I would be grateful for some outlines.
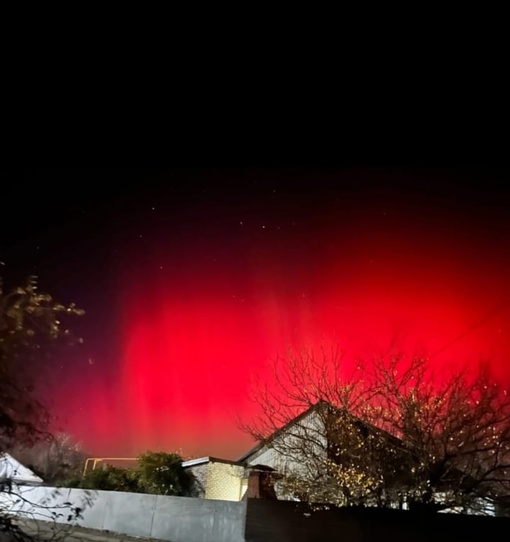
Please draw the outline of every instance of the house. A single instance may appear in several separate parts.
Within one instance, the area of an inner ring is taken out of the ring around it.
[[[195,496],[200,498],[239,501],[249,498],[256,498],[277,499],[272,482],[272,476],[275,471],[272,467],[261,464],[245,464],[239,461],[233,461],[207,456],[182,462],[183,468],[193,474],[196,480],[195,491]]]
[[[326,402],[320,401],[307,409],[268,437],[247,451],[235,461],[206,457],[183,462],[183,467],[189,470],[197,477],[199,490],[197,496],[210,499],[240,500],[251,498],[290,500],[311,500],[336,504],[352,503],[383,505],[407,509],[409,500],[417,484],[413,467],[419,463],[419,457],[397,437],[352,415],[346,410],[337,408]],[[432,504],[426,505],[441,508],[452,499],[447,495],[448,485],[444,489],[438,484],[433,495]],[[492,508],[475,499],[476,508],[492,514]],[[454,469],[449,471],[449,478],[455,474],[463,475]],[[464,511],[475,512],[470,504]],[[448,508],[449,512],[462,511],[456,508]],[[359,482],[360,477],[367,476],[367,480]],[[355,481],[350,485],[349,475]],[[348,501],[344,501],[345,495],[349,495]],[[298,481],[293,487],[292,480]],[[414,505],[421,502],[419,497]]]
[[[246,452],[236,462],[212,457],[199,458],[183,462],[183,467],[191,472],[197,480],[197,497],[230,500],[240,500],[248,498],[282,499],[291,498],[278,484],[279,475],[291,471],[301,471],[305,474],[310,474],[314,481],[319,466],[313,463],[334,456],[332,426],[328,421],[333,414],[337,420],[340,412],[328,403],[321,401],[307,409],[281,428]],[[378,434],[387,441],[393,438],[395,446],[401,443],[386,433],[359,420],[362,429],[374,434]],[[363,440],[363,454],[370,443],[370,438]]]
[[[298,494],[302,493],[302,498],[318,500],[328,499],[330,495],[338,492],[337,488],[343,484],[334,475],[343,475],[350,472],[353,477],[368,471],[374,478],[384,476],[387,485],[396,488],[405,486],[409,470],[404,467],[409,466],[412,454],[398,438],[350,414],[347,410],[338,408],[325,401],[319,401],[307,409],[240,457],[239,462],[248,468],[262,465],[283,476],[271,475],[276,495],[281,499],[296,499]],[[282,482],[292,478],[299,481],[294,485]],[[365,487],[373,486],[368,475]],[[364,483],[356,483],[358,492]],[[351,502],[357,497],[352,493]],[[364,494],[360,493],[359,497],[365,499]]]
[[[24,466],[9,454],[4,452],[0,454],[0,488],[11,488],[13,484],[36,486],[43,484],[43,480],[28,468]]]

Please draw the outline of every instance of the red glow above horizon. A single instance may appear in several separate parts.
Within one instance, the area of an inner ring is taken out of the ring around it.
[[[114,389],[101,388],[101,383],[89,381],[94,399],[88,406],[90,432],[82,435],[85,445],[99,455],[132,455],[147,449],[182,449],[191,453],[236,457],[252,444],[235,426],[235,416],[249,417],[255,407],[247,399],[252,374],[259,371],[271,378],[264,366],[269,358],[288,349],[338,344],[350,359],[396,348],[408,353],[426,352],[438,367],[476,362],[483,358],[490,359],[498,377],[510,381],[510,371],[505,359],[510,353],[509,327],[510,315],[507,294],[508,260],[502,262],[497,252],[490,257],[485,242],[473,241],[469,233],[447,235],[443,230],[409,231],[401,223],[384,229],[374,221],[351,223],[344,234],[337,228],[327,228],[304,235],[282,235],[273,228],[269,242],[259,236],[224,246],[188,240],[186,248],[167,252],[162,239],[146,250],[119,278],[123,301],[118,313],[121,323],[121,359],[118,365]],[[75,419],[70,427],[80,425]]]

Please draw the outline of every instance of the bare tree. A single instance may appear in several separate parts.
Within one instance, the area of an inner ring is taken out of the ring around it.
[[[48,414],[44,407],[36,397],[33,383],[32,374],[41,372],[46,358],[53,350],[57,339],[72,336],[65,326],[66,316],[84,314],[74,304],[64,305],[55,301],[49,294],[39,292],[36,277],[30,277],[25,285],[5,291],[0,279],[0,454],[16,446],[30,446],[42,439],[48,438]],[[3,503],[0,507],[0,530],[12,537],[24,538],[24,534],[13,521],[8,512],[2,509]]]
[[[273,361],[274,380],[255,384],[254,397],[260,415],[241,427],[272,451],[280,473],[278,484],[282,496],[299,498],[306,501],[350,505],[402,506],[484,512],[496,507],[499,514],[507,513],[510,502],[510,398],[507,391],[492,379],[488,366],[481,366],[475,371],[434,373],[427,358],[392,355],[358,363],[348,371],[339,350],[292,353]]]
[[[44,480],[45,484],[52,486],[57,486],[74,477],[81,476],[84,463],[87,455],[82,449],[79,443],[75,442],[69,434],[65,433],[59,433],[35,443],[32,447],[28,447],[22,443],[9,450],[9,453],[24,465],[28,467]]]
[[[31,276],[25,285],[5,292],[0,278],[0,452],[18,442],[31,443],[37,441],[47,426],[47,412],[35,396],[32,374],[42,371],[45,359],[55,347],[56,339],[63,337],[71,338],[71,333],[64,325],[67,316],[84,314],[74,304],[66,305],[57,302],[48,294],[39,292],[36,277]]]

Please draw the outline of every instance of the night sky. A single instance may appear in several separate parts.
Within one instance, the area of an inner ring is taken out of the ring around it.
[[[3,171],[0,246],[0,273],[11,287],[30,274],[38,274],[40,287],[62,302],[75,302],[87,312],[71,326],[86,341],[56,360],[32,370],[55,419],[54,428],[69,431],[93,455],[130,457],[147,449],[182,450],[187,453],[235,458],[252,444],[234,425],[236,415],[249,417],[255,407],[247,398],[252,374],[270,375],[265,366],[269,358],[288,349],[339,344],[348,360],[398,349],[408,354],[426,352],[437,367],[456,367],[489,359],[499,380],[510,382],[510,206],[510,170],[360,169],[182,169],[114,168],[108,169],[22,169]]]

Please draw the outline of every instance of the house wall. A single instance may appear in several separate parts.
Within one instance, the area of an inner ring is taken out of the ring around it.
[[[195,476],[196,482],[196,497],[208,499],[215,499],[233,501],[240,501],[247,486],[244,480],[244,467],[226,462],[211,460],[207,462],[197,465],[186,467]]]
[[[279,453],[273,448],[265,446],[260,453],[252,458],[248,462],[248,466],[257,465],[255,464],[265,465],[275,469],[278,467],[282,459]]]
[[[240,501],[242,497],[241,491],[244,472],[244,467],[227,463],[209,461],[208,465],[207,476],[207,483],[205,493],[205,499],[218,499],[230,501]]]
[[[283,433],[275,438],[268,444],[252,455],[246,462],[248,466],[261,465],[266,465],[281,473],[289,472],[298,473],[306,477],[310,475],[309,469],[315,472],[314,466],[310,464],[310,458],[320,459],[326,457],[327,441],[322,417],[313,410],[309,415],[300,420]]]

